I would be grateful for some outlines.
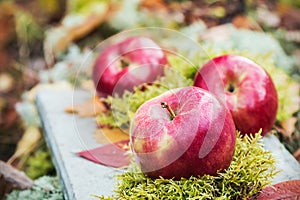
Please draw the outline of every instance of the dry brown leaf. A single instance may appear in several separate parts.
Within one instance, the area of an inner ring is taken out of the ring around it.
[[[46,34],[46,38],[44,44],[44,48],[46,60],[47,64],[51,66],[54,64],[54,58],[56,53],[62,52],[66,50],[70,43],[84,36],[90,32],[103,22],[106,18],[110,9],[110,3],[104,2],[100,4],[102,5],[97,7],[97,12],[92,12],[86,15],[74,15],[70,14],[65,16],[62,21],[60,25],[49,30]]]
[[[296,129],[295,124],[297,122],[297,118],[296,117],[292,117],[290,118],[289,118],[285,120],[280,123],[282,127],[285,130],[282,133],[283,135],[287,137],[291,137],[291,136],[295,130]]]
[[[142,8],[146,8],[150,10],[157,11],[155,12],[160,11],[167,11],[168,9],[167,5],[166,4],[163,0],[142,0],[140,4],[140,5]]]
[[[100,128],[102,129],[97,129],[94,135],[94,138],[98,141],[96,142],[103,143],[113,143],[122,141],[127,140],[129,139],[129,135],[124,131],[118,128],[112,128],[114,129],[106,128]]]
[[[65,110],[65,112],[70,113],[75,113],[82,117],[90,117],[95,116],[99,114],[107,111],[107,109],[103,102],[99,101],[100,100],[96,97],[92,98],[91,98],[87,101],[83,103],[69,106]]]
[[[256,30],[260,30],[258,31],[262,30],[258,24],[253,20],[248,17],[249,16],[241,15],[236,15],[238,16],[234,17],[232,22],[235,27],[238,28],[245,29]]]
[[[12,156],[8,161],[9,164],[13,163],[16,160],[20,158],[24,155],[32,151],[36,146],[39,142],[41,138],[41,133],[38,127],[33,126],[29,126],[31,127],[26,128],[25,132],[24,132],[22,137],[19,141],[15,152]]]

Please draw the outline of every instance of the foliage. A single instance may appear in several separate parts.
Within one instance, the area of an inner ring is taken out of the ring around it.
[[[87,14],[94,10],[98,5],[102,3],[106,3],[108,1],[104,0],[93,0],[86,2],[88,1],[78,0],[74,0],[70,1],[67,1],[68,11],[70,13],[74,13]]]
[[[279,172],[276,170],[275,159],[271,153],[263,149],[260,132],[252,136],[241,137],[238,133],[234,157],[229,168],[223,172],[219,172],[217,176],[205,175],[201,177],[191,177],[187,179],[183,178],[179,181],[171,179],[166,179],[162,178],[156,179],[151,179],[142,173],[139,168],[133,164],[132,168],[129,171],[117,176],[118,182],[115,191],[115,195],[108,197],[100,196],[99,199],[248,199],[252,197],[262,190],[266,186],[271,184],[273,177]]]
[[[26,162],[27,168],[26,166],[25,172],[30,178],[35,179],[36,179],[46,174],[48,175],[55,174],[55,169],[52,162],[51,161],[51,155],[49,151],[44,144],[44,148],[41,148],[35,152],[34,153],[32,156],[30,156]]]
[[[16,33],[20,47],[20,51],[26,51],[24,50],[30,51],[30,48],[33,48],[36,41],[44,39],[43,38],[43,29],[36,22],[32,15],[23,11],[18,11],[15,13]],[[19,52],[21,56],[27,52]]]
[[[34,181],[34,185],[31,189],[23,190],[24,191],[19,190],[15,190],[11,193],[6,196],[7,200],[20,200],[18,199],[27,200],[37,199],[50,200],[63,200],[63,193],[62,186],[61,186],[57,177],[52,177],[44,176]]]

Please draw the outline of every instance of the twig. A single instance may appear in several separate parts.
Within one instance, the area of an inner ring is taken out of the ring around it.
[[[0,160],[0,176],[3,175],[4,179],[15,187],[21,189],[27,189],[32,187],[33,185],[33,181],[28,177],[27,177],[25,173],[14,168],[10,165]]]

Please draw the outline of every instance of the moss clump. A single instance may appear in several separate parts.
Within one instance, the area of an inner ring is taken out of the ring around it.
[[[213,176],[205,175],[201,177],[191,177],[188,179],[183,178],[178,181],[171,179],[163,179],[165,178],[153,179],[149,178],[142,173],[134,164],[129,171],[117,176],[118,182],[115,191],[115,195],[107,197],[102,196],[98,199],[248,199],[252,197],[262,190],[266,186],[271,184],[273,178],[278,172],[275,165],[275,159],[271,153],[263,149],[263,145],[261,141],[261,136],[259,132],[253,136],[249,136],[241,137],[238,133],[234,157],[229,168],[223,172],[219,172],[217,176]]]
[[[43,147],[36,151],[33,155],[29,157],[26,164],[27,164],[25,171],[25,172],[30,178],[35,179],[36,179],[44,175],[55,175],[55,169],[51,160],[51,155],[49,151],[46,147],[47,146],[43,146]]]
[[[110,96],[104,100],[111,108],[110,112],[100,114],[96,117],[97,122],[100,126],[121,127],[128,128],[136,110],[146,101],[155,97],[171,89],[192,85],[192,80],[187,78],[181,74],[178,70],[165,68],[165,75],[153,83],[151,84],[143,84],[135,88],[134,92],[125,91],[121,97],[117,96],[112,97]]]

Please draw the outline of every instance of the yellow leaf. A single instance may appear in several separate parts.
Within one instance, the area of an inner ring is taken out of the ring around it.
[[[296,128],[295,123],[296,125],[297,119],[296,117],[291,117],[285,120],[280,122],[281,125],[284,130],[283,132],[282,130],[282,134],[287,137],[291,137],[291,136],[295,130]]]
[[[36,146],[39,142],[41,138],[41,133],[38,127],[34,126],[31,126],[27,128],[23,134],[22,138],[18,142],[16,150],[12,157],[8,160],[8,163],[11,163],[20,158],[24,155],[32,151]]]
[[[68,106],[65,110],[65,112],[70,113],[75,113],[82,117],[88,117],[95,116],[103,112],[106,112],[107,110],[107,109],[103,102],[99,101],[97,97],[95,97],[88,100],[88,101],[83,103],[70,106]]]
[[[97,4],[93,4],[92,8],[89,12],[84,14],[75,12],[69,13],[63,18],[60,25],[48,30],[46,33],[45,43],[44,41],[46,60],[48,64],[53,64],[55,55],[60,52],[64,52],[71,42],[84,36],[89,33],[101,24],[106,18],[108,14],[110,7],[110,3],[106,2],[98,2]]]
[[[64,89],[71,90],[72,88],[71,84],[65,81],[60,81],[50,84],[39,84],[32,88],[30,91],[26,92],[25,97],[26,95],[27,100],[31,101],[29,102],[34,102],[37,92],[41,90],[51,89],[66,90]]]
[[[102,143],[106,143],[104,144],[117,142],[121,141],[130,139],[129,138],[129,135],[124,131],[118,128],[112,128],[114,129],[106,128],[100,128],[102,129],[97,129],[94,135],[94,138],[98,141],[96,142]]]

